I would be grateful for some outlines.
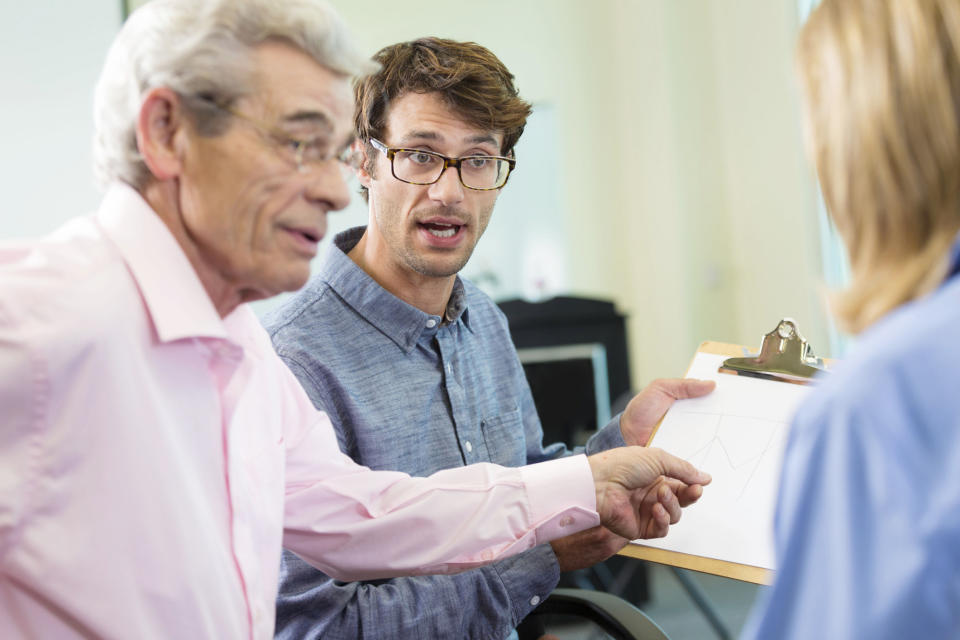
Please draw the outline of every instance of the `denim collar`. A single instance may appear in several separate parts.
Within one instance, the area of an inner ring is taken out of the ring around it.
[[[320,278],[363,318],[392,340],[406,352],[412,350],[423,334],[433,336],[444,325],[453,325],[461,323],[470,330],[465,288],[459,276],[455,280],[451,296],[443,318],[428,314],[398,298],[383,288],[346,255],[359,241],[367,228],[362,226],[345,230],[335,236],[319,274]]]

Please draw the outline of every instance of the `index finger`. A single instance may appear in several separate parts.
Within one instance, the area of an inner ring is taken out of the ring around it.
[[[695,502],[699,499],[703,492],[703,488],[700,484],[688,485],[674,478],[665,478],[663,482],[676,496],[681,507],[686,507]]]

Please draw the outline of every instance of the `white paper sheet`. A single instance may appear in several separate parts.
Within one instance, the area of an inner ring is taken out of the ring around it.
[[[718,386],[710,395],[701,398],[678,401],[671,407],[651,444],[689,461],[712,475],[713,480],[697,503],[685,509],[680,522],[672,526],[666,538],[634,542],[649,546],[775,570],[772,521],[785,441],[791,416],[811,387],[748,377],[717,373],[726,356],[697,353],[687,377],[716,380]]]

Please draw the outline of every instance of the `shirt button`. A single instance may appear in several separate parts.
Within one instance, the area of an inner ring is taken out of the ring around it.
[[[434,318],[429,318],[426,322],[426,327],[428,328],[432,328],[436,326],[437,322]]]
[[[561,519],[558,524],[562,527],[566,527],[570,526],[574,524],[574,518],[570,516],[566,516]]]
[[[489,550],[485,550],[481,555],[483,561],[488,562],[492,561],[493,559],[493,552]]]
[[[530,604],[533,606],[537,606],[540,603],[541,599],[538,595],[534,595],[530,600]]]
[[[473,446],[472,448],[472,443],[469,440],[465,441],[464,446],[466,450],[468,453],[472,452]]]

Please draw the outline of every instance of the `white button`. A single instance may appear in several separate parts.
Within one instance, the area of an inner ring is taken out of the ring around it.
[[[435,319],[433,318],[429,318],[426,323],[426,327],[431,328],[433,328],[437,323]]]
[[[541,599],[539,596],[535,595],[530,599],[530,603],[532,606],[536,606],[540,603]]]
[[[465,441],[464,445],[466,450],[468,453],[472,452],[473,446],[472,448],[472,443],[469,441]]]
[[[574,522],[574,518],[570,516],[566,516],[561,519],[558,524],[562,527],[566,527],[571,526]]]

